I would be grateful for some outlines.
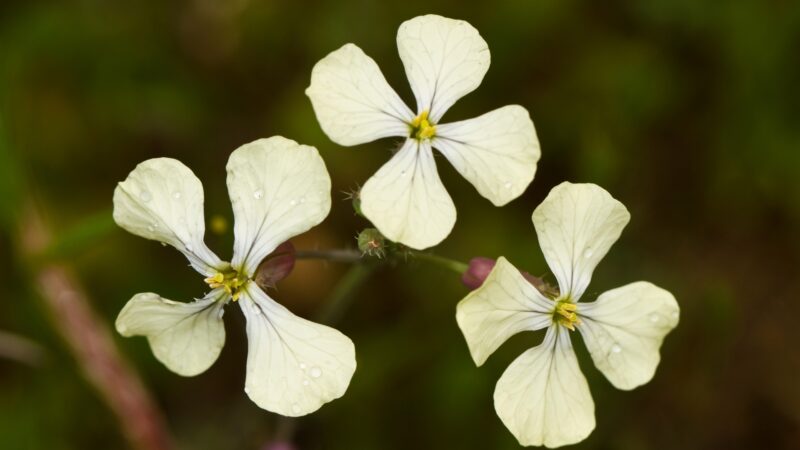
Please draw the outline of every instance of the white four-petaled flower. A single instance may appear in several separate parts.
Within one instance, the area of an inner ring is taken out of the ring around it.
[[[509,337],[519,332],[547,328],[543,343],[526,351],[509,366],[496,385],[494,400],[496,412],[521,444],[554,447],[575,443],[585,439],[595,427],[594,405],[586,380],[580,370],[570,339],[570,330],[579,330],[596,366],[616,388],[628,390],[648,382],[653,376],[660,359],[659,351],[663,338],[678,324],[679,308],[673,296],[665,290],[643,281],[633,283],[605,292],[592,303],[579,302],[590,281],[593,270],[619,236],[630,217],[627,208],[597,185],[563,183],[554,188],[533,214],[533,221],[545,259],[558,282],[560,294],[554,298],[547,298],[525,279],[518,270],[502,257],[481,287],[469,294],[457,305],[457,320],[476,364],[480,365]]]
[[[232,153],[227,164],[227,183],[235,220],[233,260],[229,263],[221,260],[204,243],[204,195],[201,183],[190,169],[177,160],[166,158],[150,159],[138,165],[114,192],[114,219],[123,228],[134,234],[173,246],[183,253],[193,267],[205,277],[212,290],[201,299],[188,303],[167,300],[154,293],[141,293],[133,297],[119,314],[115,327],[123,336],[146,335],[157,359],[179,375],[192,376],[204,372],[217,358],[224,343],[223,307],[232,300],[238,301],[247,321],[248,352],[245,391],[259,407],[287,416],[299,416],[313,412],[325,403],[344,395],[356,367],[354,347],[352,341],[337,330],[298,317],[268,296],[252,279],[260,262],[280,244],[320,223],[330,211],[330,177],[316,149],[281,137],[272,137],[244,145]]]
[[[387,238],[416,249],[423,249],[437,244],[447,237],[455,224],[456,210],[438,175],[432,149],[438,149],[458,172],[476,187],[479,193],[499,207],[520,196],[533,179],[540,154],[539,144],[533,124],[526,109],[517,105],[505,106],[473,119],[440,125],[443,114],[460,98],[477,88],[489,67],[490,57],[488,46],[476,29],[466,22],[427,14],[404,22],[397,31],[398,50],[417,103],[417,113],[412,112],[389,85],[374,60],[353,44],[347,44],[323,58],[313,69],[310,86],[306,90],[322,129],[337,144],[351,146],[387,137],[403,137],[407,139],[400,149],[360,190],[361,211]]]

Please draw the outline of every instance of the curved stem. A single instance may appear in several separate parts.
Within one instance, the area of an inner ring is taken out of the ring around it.
[[[298,259],[320,259],[337,262],[354,263],[359,262],[363,260],[361,252],[355,249],[334,249],[330,250],[299,250],[295,252],[295,257]]]
[[[364,263],[353,265],[335,287],[329,298],[320,311],[317,318],[319,322],[331,325],[337,323],[346,310],[349,308],[356,296],[357,291],[360,289],[377,267],[375,264]]]
[[[408,252],[415,258],[435,264],[453,271],[459,274],[463,273],[468,269],[468,265],[462,262],[430,253],[415,251]]]
[[[362,260],[350,268],[337,284],[333,291],[316,316],[315,321],[332,326],[339,320],[355,299],[357,292],[379,265],[366,262]],[[279,444],[285,442],[291,442],[298,424],[298,418],[278,416],[276,426],[276,435],[273,444]],[[330,255],[348,252],[348,250],[334,250],[332,251],[311,251],[297,252],[297,257],[302,258],[298,254],[303,253],[305,258],[318,258],[342,261],[344,259],[331,259]],[[361,257],[360,253],[356,252],[359,260]]]
[[[355,249],[332,249],[328,250],[299,250],[295,252],[296,259],[319,259],[336,262],[351,263],[357,263],[365,261],[364,255],[359,251]],[[435,264],[453,271],[460,274],[464,272],[468,269],[468,264],[432,253],[418,251],[406,249],[407,254],[417,259]]]

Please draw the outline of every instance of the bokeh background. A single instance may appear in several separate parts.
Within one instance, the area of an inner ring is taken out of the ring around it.
[[[64,314],[53,313],[36,283],[38,271],[50,264],[67,268],[82,286],[101,326],[110,328],[119,310],[135,292],[150,291],[184,301],[201,295],[205,286],[178,252],[125,233],[111,221],[112,189],[142,160],[163,155],[180,159],[205,183],[207,217],[232,218],[224,181],[224,166],[231,150],[254,139],[279,134],[319,147],[334,180],[334,208],[323,225],[293,241],[297,249],[353,248],[355,233],[369,224],[354,214],[343,193],[363,182],[386,160],[397,143],[387,140],[352,148],[338,147],[321,132],[304,92],[314,63],[346,42],[356,43],[378,62],[390,84],[409,102],[413,99],[396,51],[395,32],[402,21],[431,12],[470,21],[489,43],[493,62],[480,88],[457,103],[444,119],[465,119],[513,102],[530,110],[543,148],[537,176],[525,195],[502,209],[492,207],[440,157],[439,171],[458,208],[459,219],[450,237],[434,251],[455,259],[503,255],[532,274],[547,275],[529,216],[551,188],[564,180],[599,183],[630,209],[632,221],[596,272],[588,296],[642,278],[672,290],[682,308],[681,324],[664,342],[661,364],[652,382],[631,392],[616,391],[591,364],[583,344],[575,344],[596,403],[597,429],[578,449],[800,448],[800,350],[798,346],[800,235],[800,3],[785,0],[713,2],[658,0],[644,2],[516,1],[466,2],[441,0],[419,2],[202,0],[118,2],[4,0],[0,5],[0,240],[0,446],[4,449],[107,449],[128,447],[119,423],[57,330]],[[155,360],[143,338],[112,340],[153,396],[178,449],[261,449],[286,436],[298,449],[514,449],[520,447],[493,412],[493,385],[511,360],[542,337],[534,332],[515,336],[481,368],[475,368],[454,320],[454,307],[467,292],[454,273],[414,261],[379,269],[356,294],[337,326],[355,341],[359,366],[346,396],[291,424],[257,408],[243,393],[246,340],[238,307],[226,311],[228,341],[218,362],[206,373],[188,380],[172,374]],[[349,267],[343,264],[302,261],[274,296],[300,315],[314,318]],[[44,251],[32,252],[24,237],[34,226],[30,208],[38,209],[53,240]],[[206,238],[219,256],[230,257],[231,226]]]

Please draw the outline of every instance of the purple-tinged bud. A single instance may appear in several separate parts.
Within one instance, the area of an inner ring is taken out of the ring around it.
[[[531,284],[535,287],[543,294],[549,298],[555,299],[559,296],[559,292],[558,288],[551,285],[545,281],[541,278],[534,276],[527,272],[521,271],[522,276]]]
[[[496,260],[484,257],[475,257],[470,260],[468,268],[462,275],[462,283],[467,287],[472,290],[479,288],[486,280],[496,264]],[[532,285],[544,295],[550,298],[556,298],[560,295],[558,288],[551,285],[542,279],[524,271],[520,271],[521,275]]]
[[[472,290],[479,288],[490,274],[496,263],[496,260],[484,257],[476,257],[469,260],[468,268],[462,275],[461,282],[467,287]]]
[[[291,242],[287,241],[280,245],[262,261],[257,270],[254,278],[257,284],[263,288],[274,288],[279,281],[287,277],[293,270],[295,263],[295,248]]]
[[[274,441],[268,443],[262,447],[262,450],[296,450],[295,446],[288,442],[278,441]]]

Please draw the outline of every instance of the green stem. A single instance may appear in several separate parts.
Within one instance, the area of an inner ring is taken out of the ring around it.
[[[330,325],[336,323],[353,302],[356,292],[360,289],[378,265],[367,263],[353,265],[338,283],[319,313],[317,318],[319,322]]]
[[[362,261],[360,263],[354,264],[340,280],[327,300],[317,315],[316,321],[329,325],[334,325],[354,301],[357,292],[379,265],[368,262]],[[276,442],[291,442],[298,424],[297,418],[278,416],[276,426]],[[325,259],[337,261],[343,261],[345,259],[331,258],[332,255],[347,252],[347,250],[334,250],[330,251],[298,251],[296,257],[301,258]],[[360,253],[356,252],[357,256],[361,259]]]
[[[299,250],[295,252],[296,259],[319,259],[336,262],[355,263],[363,261],[362,254],[358,250],[352,249],[333,249],[331,250]]]
[[[453,271],[459,274],[463,274],[468,268],[467,264],[452,259],[429,253],[414,251],[410,251],[410,254],[415,258],[432,263]]]

